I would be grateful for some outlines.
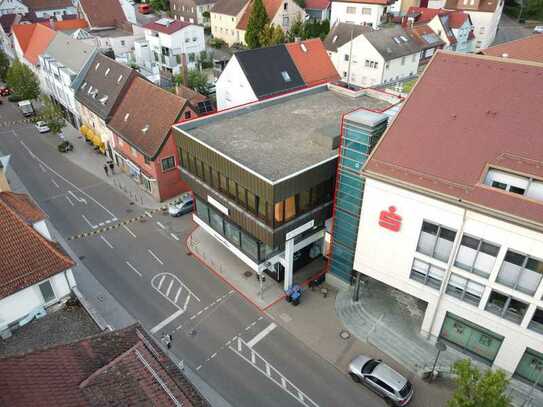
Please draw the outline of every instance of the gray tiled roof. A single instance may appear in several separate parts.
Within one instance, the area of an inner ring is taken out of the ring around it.
[[[351,32],[353,39],[366,32],[372,31],[373,30],[369,27],[356,24],[342,23],[336,23],[331,29],[324,41],[325,48],[329,51],[336,52],[338,48],[347,43],[351,40]]]
[[[210,12],[215,13],[224,14],[233,16],[237,16],[240,11],[242,10],[249,0],[218,0]]]
[[[59,62],[76,73],[79,73],[86,63],[96,50],[96,48],[81,41],[74,39],[67,35],[58,31],[54,39],[53,39],[44,53],[45,54],[52,57]]]
[[[91,61],[89,69],[75,95],[76,99],[82,104],[106,121],[109,119],[116,104],[125,91],[128,84],[136,74],[134,70],[127,66],[119,63],[112,59],[98,52]]]
[[[395,27],[387,28],[371,32],[364,33],[365,37],[381,55],[386,61],[391,60],[416,53],[421,52],[423,48],[410,32],[407,32],[402,26],[397,26]]]

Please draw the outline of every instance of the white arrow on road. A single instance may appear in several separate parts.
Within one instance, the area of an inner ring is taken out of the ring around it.
[[[87,200],[81,197],[76,196],[71,190],[68,190],[67,193],[69,194],[78,202],[85,203],[83,204],[87,205]]]

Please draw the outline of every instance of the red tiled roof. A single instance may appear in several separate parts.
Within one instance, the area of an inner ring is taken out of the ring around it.
[[[20,216],[26,223],[34,223],[43,220],[47,218],[46,214],[37,206],[27,194],[20,193],[16,193],[9,191],[0,191],[0,200],[2,201]]]
[[[320,10],[324,10],[331,6],[330,5],[331,1],[329,0],[306,0],[304,4],[305,9]]]
[[[321,40],[317,38],[304,41],[297,43],[290,43],[285,45],[304,82],[308,85],[315,85],[315,84],[335,81],[341,79],[331,61]]]
[[[126,28],[127,24],[127,19],[118,0],[79,0],[79,6],[83,13],[88,23],[91,28],[102,28],[109,27]]]
[[[521,61],[438,51],[417,83],[403,107],[364,167],[364,173],[370,176],[375,175],[406,184],[408,188],[422,189],[444,195],[460,204],[470,205],[519,218],[528,223],[543,225],[543,203],[483,185],[481,181],[487,165],[505,168],[539,178],[543,178],[543,140],[540,133],[541,111],[543,104],[543,92],[533,84],[540,82],[543,77],[543,64],[527,63]],[[443,101],[437,107],[435,100]]]
[[[431,21],[436,15],[443,16],[448,16],[448,23],[449,27],[454,28],[460,28],[466,21],[470,19],[469,15],[463,11],[455,10],[435,9],[420,7],[416,7],[412,6],[407,10],[407,15],[419,14],[416,19],[416,23],[427,23]]]
[[[543,35],[539,34],[534,34],[536,35],[504,43],[491,47],[481,51],[483,54],[493,56],[501,57],[505,54],[510,58],[543,63]]]
[[[87,21],[83,19],[76,18],[74,19],[66,19],[54,22],[54,29],[57,31],[66,31],[79,29],[88,27]],[[51,27],[49,20],[45,24]]]
[[[0,249],[0,299],[5,297],[73,267],[75,263],[61,250],[54,244],[48,241],[29,225],[12,209],[4,201],[0,200]]]
[[[387,5],[393,4],[396,0],[338,0],[338,1],[351,3],[368,4]]]
[[[21,0],[30,10],[47,10],[60,9],[69,7],[73,7],[73,4],[71,0]]]
[[[186,100],[163,89],[140,77],[136,77],[131,83],[116,109],[114,114],[110,121],[109,126],[124,140],[149,157],[154,158],[160,151],[169,134],[171,127],[178,118],[186,104]],[[148,127],[147,132],[141,130]]]
[[[174,20],[168,25],[163,25],[156,22],[152,22],[145,25],[144,28],[160,32],[167,34],[171,34],[191,25],[191,23],[178,20]]]
[[[35,24],[17,24],[12,27],[12,31],[21,49],[24,53],[28,47],[33,33],[35,28]]]
[[[31,63],[31,64],[36,65],[38,61],[38,57],[46,50],[50,43],[54,38],[56,34],[54,30],[45,25],[38,23],[39,24],[34,24],[35,26],[30,42],[24,54],[25,59]]]
[[[262,0],[267,14],[270,21],[274,18],[277,13],[283,2],[282,0]],[[251,12],[252,12],[253,2],[251,2],[240,19],[238,23],[236,28],[242,30],[246,30]]]
[[[174,405],[175,401],[187,407],[205,407],[209,406],[178,368],[156,347],[150,348],[152,340],[143,331],[138,324],[118,331],[112,332],[107,331],[74,343],[58,345],[27,353],[0,359],[0,405],[13,406],[93,406],[116,405],[146,406],[155,405],[159,406]],[[157,375],[166,388],[164,388],[154,375]]]

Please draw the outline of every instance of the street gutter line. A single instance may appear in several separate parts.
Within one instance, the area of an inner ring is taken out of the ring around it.
[[[150,249],[148,249],[148,252],[154,257],[156,261],[162,265],[164,265],[163,261]]]
[[[180,240],[177,236],[172,233],[169,234],[176,240],[179,241]]]
[[[114,249],[114,247],[105,237],[101,235],[100,237],[106,244],[107,245],[112,249]]]
[[[126,264],[137,274],[141,277],[142,277],[142,274],[132,265],[127,261],[126,260]]]
[[[64,181],[85,195],[105,211],[111,215],[114,221],[118,220],[115,215],[103,205],[91,196],[82,190],[46,164],[35,154],[29,148],[21,139],[20,142],[30,155],[41,164],[50,171]]]
[[[126,229],[127,232],[135,238],[137,237],[127,226],[123,224],[122,226],[125,230]]]

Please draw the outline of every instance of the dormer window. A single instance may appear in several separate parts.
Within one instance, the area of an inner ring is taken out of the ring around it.
[[[494,188],[500,189],[504,191],[520,195],[543,202],[543,180],[525,176],[492,168],[489,169],[485,178],[484,183]]]
[[[285,82],[290,82],[291,80],[291,78],[287,71],[282,71],[281,74]]]
[[[105,97],[104,95],[101,99],[100,97],[100,103],[104,105],[107,103],[108,97],[106,94]]]

